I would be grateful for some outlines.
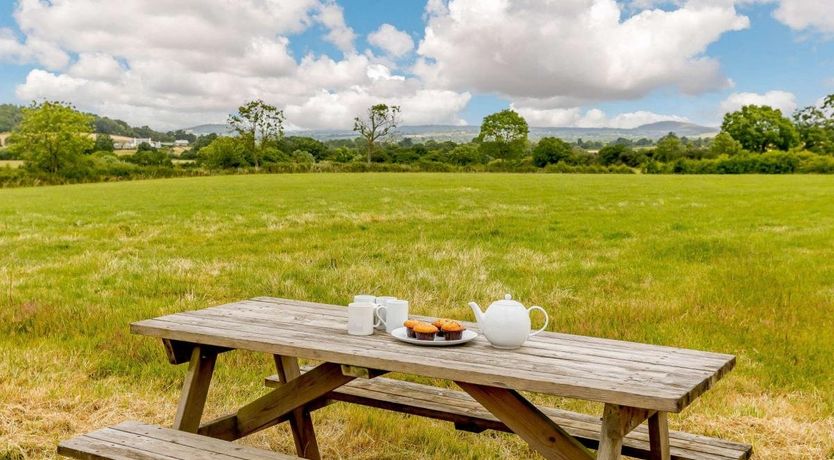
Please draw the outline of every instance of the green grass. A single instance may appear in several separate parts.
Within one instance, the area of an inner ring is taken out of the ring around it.
[[[0,160],[0,168],[9,168],[16,169],[22,167],[24,163],[24,161],[16,160]]]
[[[128,335],[128,322],[262,294],[343,304],[360,291],[410,298],[415,313],[470,319],[469,299],[485,304],[508,291],[524,303],[542,305],[551,313],[551,330],[737,354],[739,366],[724,380],[671,422],[676,428],[752,443],[761,458],[834,458],[834,176],[620,176],[457,174],[238,175],[234,176],[0,190],[0,459],[49,457],[60,438],[128,418],[171,423],[184,369],[168,365],[156,340]],[[450,425],[355,407],[334,406],[314,415],[325,456],[349,458],[481,458],[534,457],[520,440],[503,434],[457,434]],[[266,357],[233,353],[221,357],[207,415],[217,415],[262,392],[262,377],[271,371]],[[284,428],[253,437],[251,443],[289,452],[293,446]],[[598,405],[537,397],[576,410],[599,411]]]

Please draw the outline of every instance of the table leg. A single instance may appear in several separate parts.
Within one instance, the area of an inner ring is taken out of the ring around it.
[[[604,410],[599,445],[597,453],[597,460],[619,460],[621,456],[623,437],[648,418],[654,412],[643,409],[639,409],[611,404],[606,404]]]
[[[473,384],[462,382],[456,382],[459,386],[500,420],[515,433],[524,439],[534,449],[547,459],[570,460],[589,460],[593,458],[589,451],[578,441],[543,413],[525,398],[514,390]]]
[[[194,346],[192,352],[188,370],[185,379],[174,422],[173,428],[184,431],[196,433],[199,427],[217,356],[216,351],[199,346]]]
[[[318,447],[312,419],[309,411],[303,407],[294,410],[290,419],[290,423],[296,448],[297,453],[300,457],[310,459],[317,460],[321,458]],[[273,355],[279,379],[282,384],[301,376],[297,358],[288,356]]]
[[[650,451],[649,460],[670,460],[669,434],[667,413],[663,412],[657,412],[649,418],[648,427],[649,427]]]

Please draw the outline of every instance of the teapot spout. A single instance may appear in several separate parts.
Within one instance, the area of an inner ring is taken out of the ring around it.
[[[483,313],[480,308],[478,304],[473,301],[468,304],[471,308],[474,314],[479,327],[482,331],[483,329]]]

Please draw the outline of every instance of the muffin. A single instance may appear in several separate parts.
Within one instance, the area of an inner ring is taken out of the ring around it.
[[[407,331],[407,336],[411,338],[415,338],[414,326],[420,322],[420,321],[412,319],[411,319],[404,321],[403,325],[406,329]]]
[[[413,327],[416,339],[421,340],[433,341],[438,331],[438,328],[431,324],[422,322],[419,322]]]
[[[460,340],[462,337],[462,333],[466,328],[456,321],[448,321],[443,324],[441,329],[444,334],[446,340]]]
[[[448,319],[442,318],[437,318],[432,324],[434,326],[438,329],[438,335],[443,338],[444,334],[444,333],[442,329],[443,324],[452,320]]]

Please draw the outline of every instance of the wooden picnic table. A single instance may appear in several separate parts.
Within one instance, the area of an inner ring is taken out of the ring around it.
[[[545,332],[531,338],[518,350],[493,349],[482,336],[461,347],[420,347],[396,341],[392,336],[378,332],[371,336],[350,336],[346,330],[347,313],[345,307],[304,301],[261,297],[205,309],[178,313],[132,323],[131,332],[163,339],[170,363],[190,362],[173,428],[227,440],[237,439],[281,422],[290,421],[299,456],[307,458],[319,458],[310,412],[323,404],[325,396],[359,377],[372,378],[389,371],[454,381],[509,429],[524,439],[531,447],[549,459],[620,459],[624,437],[647,419],[651,459],[670,459],[667,413],[681,411],[732,368],[736,359],[731,355],[557,333]],[[236,349],[273,354],[281,385],[233,413],[200,425],[217,354]],[[605,403],[596,457],[573,436],[518,392],[534,392]],[[302,373],[297,358],[322,362],[307,372]]]

